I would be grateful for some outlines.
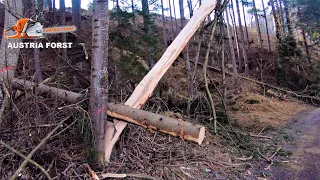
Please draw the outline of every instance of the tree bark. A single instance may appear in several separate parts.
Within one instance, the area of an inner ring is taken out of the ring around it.
[[[124,104],[134,108],[139,109],[147,100],[152,94],[156,86],[165,73],[177,58],[183,49],[202,23],[209,13],[211,13],[215,7],[215,1],[206,1],[198,10],[195,14],[189,21],[165,52],[161,58],[157,63],[142,80],[138,85],[131,96]],[[126,127],[127,123],[122,121],[115,121],[116,133],[112,140],[108,145],[108,152],[106,155],[109,160],[111,153],[112,149],[125,127]]]
[[[193,9],[192,0],[187,0],[188,7],[190,16],[190,20],[192,16],[193,18]]]
[[[268,52],[271,52],[272,51],[271,48],[270,38],[268,26],[268,21],[266,12],[264,4],[264,0],[262,0],[262,4],[264,16],[266,29],[267,38],[268,48]]]
[[[134,108],[119,104],[107,103],[108,109],[107,114],[110,116],[147,128],[151,130],[155,130],[174,136],[178,136],[185,140],[201,144],[204,138],[205,132],[205,127],[200,125],[195,124],[179,119],[172,118],[165,116]],[[84,96],[81,94],[61,89],[44,85],[38,85],[32,82],[28,81],[21,80],[13,78],[12,83],[13,87],[20,90],[30,89],[34,89],[43,94],[49,94],[62,100],[71,103],[77,103],[84,99]]]
[[[108,41],[109,37],[108,33],[109,23],[108,0],[93,0],[93,7],[92,28],[92,64],[91,75],[90,98],[90,114],[93,125],[95,137],[97,154],[97,158],[100,163],[103,163],[105,160],[105,141],[106,129],[107,123],[106,123],[108,96]]]
[[[7,95],[5,89],[6,88],[10,87],[10,86],[9,82],[5,80],[5,77],[9,78],[14,77],[15,72],[19,57],[20,49],[9,49],[8,47],[8,43],[20,43],[22,39],[12,39],[8,40],[6,39],[2,36],[1,44],[0,59],[0,70],[2,71],[0,74],[0,87],[1,85],[0,93],[0,124],[1,124],[4,112],[10,101],[8,93]],[[22,1],[4,1],[5,6],[6,8],[5,12],[4,25],[4,29],[7,29],[11,27],[15,24],[16,24],[17,19],[7,10],[9,10],[14,14],[20,14],[20,16],[23,12],[22,7]]]
[[[176,8],[175,4],[175,0],[172,0],[173,4],[174,16],[175,23],[176,27],[175,29],[177,32],[178,28],[178,25],[176,13],[176,9],[175,6]]]
[[[236,0],[237,11],[238,15],[238,20],[240,31],[240,33],[242,41],[242,48],[244,61],[245,69],[245,75],[248,75],[249,71],[248,66],[248,64],[247,49],[244,42],[245,42],[244,34],[242,25],[241,21],[241,17],[239,4],[238,0]]]
[[[255,4],[255,0],[251,1],[253,2],[254,14],[257,28],[258,36],[259,47],[261,50],[263,46],[262,41],[261,31],[260,26],[259,19],[256,6]]]

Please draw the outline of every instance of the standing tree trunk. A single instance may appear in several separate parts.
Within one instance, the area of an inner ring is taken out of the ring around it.
[[[270,38],[268,25],[268,21],[266,11],[264,4],[264,0],[262,0],[262,4],[263,10],[265,21],[266,30],[267,38],[268,48],[268,52],[271,52],[272,51],[271,48]]]
[[[35,82],[38,83],[42,81],[43,81],[43,77],[40,65],[40,52],[39,48],[35,48],[34,51],[34,55],[35,69],[36,73],[35,71]],[[42,12],[43,8],[43,2],[39,1],[37,5],[38,5],[38,11],[41,12]],[[37,14],[36,9],[37,8],[33,8],[34,12],[32,13]],[[36,40],[33,41],[36,43],[37,43],[40,41],[36,39]],[[33,4],[36,6],[36,3]]]
[[[151,29],[150,25],[151,21],[150,20],[149,9],[148,0],[142,0],[142,10],[144,25],[145,34],[147,37],[148,40],[149,39],[151,35]],[[153,49],[152,45],[149,40],[148,41],[148,56],[149,70],[150,68],[151,70],[155,63],[153,57]]]
[[[178,30],[178,26],[176,13],[175,2],[175,0],[172,0],[173,4],[174,16],[176,27],[176,32]]]
[[[228,9],[227,7],[226,10],[226,16],[227,24],[226,22],[227,26],[227,31],[229,44],[231,57],[232,61],[233,69],[233,79],[235,83],[238,78],[238,74],[236,60],[234,49],[234,44],[232,40],[232,37],[231,28],[229,24]]]
[[[279,0],[279,2],[278,4],[278,0],[274,0],[276,3],[276,9],[278,10],[278,14],[279,18],[278,19],[280,23],[280,26],[279,26],[281,29],[281,36],[284,36],[286,34],[285,31],[285,26],[283,12],[281,4],[281,1]]]
[[[48,5],[49,12],[52,12],[53,8],[52,10],[52,0],[48,0],[46,1],[47,3],[47,7]]]
[[[72,0],[72,20],[73,24],[77,27],[77,31],[79,31],[81,27],[81,0]]]
[[[164,11],[163,0],[161,0],[161,8],[162,12],[161,10],[162,14],[162,18],[163,30],[163,35],[164,43],[165,47],[168,47],[167,41],[166,28],[166,24],[165,20]]]
[[[53,10],[52,14],[53,18],[52,16],[53,24],[57,23],[56,22],[56,2],[57,1],[53,0]]]
[[[281,34],[279,21],[275,7],[274,2],[274,0],[270,0],[270,2],[271,6],[274,19],[276,31],[276,36],[278,40],[280,40]]]
[[[185,21],[184,9],[184,5],[183,0],[179,0],[179,4],[180,14],[181,25],[181,29],[184,27]]]
[[[283,0],[285,15],[286,13],[286,23],[288,31],[289,36],[293,38],[294,38],[293,31],[292,29],[290,16],[288,4],[288,0]]]
[[[172,42],[174,38],[175,37],[174,26],[172,14],[171,4],[171,0],[168,0],[169,6],[170,17],[171,29],[171,38]]]
[[[0,125],[2,121],[5,108],[9,105],[10,100],[8,94],[6,94],[5,87],[9,88],[10,84],[5,79],[14,77],[15,72],[18,61],[20,50],[19,48],[11,49],[8,48],[8,43],[20,43],[22,39],[11,39],[9,40],[3,37],[2,38],[1,42],[0,61],[0,68],[2,72],[0,74],[0,88],[1,86],[0,93]],[[11,1],[7,0],[9,1],[4,1],[5,7],[6,8],[5,12],[4,25],[4,29],[7,29],[11,27],[15,24],[17,20],[8,10],[15,14],[20,14],[20,16],[23,12],[22,7],[22,1]]]
[[[247,49],[244,43],[245,41],[243,29],[241,21],[241,17],[239,4],[238,0],[236,0],[237,11],[238,15],[238,20],[240,31],[241,36],[243,44],[242,42],[242,46],[243,54],[245,69],[245,75],[248,75],[249,71],[248,66],[248,64]]]
[[[65,26],[66,25],[66,21],[65,8],[65,0],[60,0],[60,19],[61,17],[60,22],[62,26]],[[67,57],[67,50],[68,49],[64,48],[62,50],[62,55],[65,60],[69,59]],[[63,43],[67,41],[66,38],[66,33],[62,33],[62,41]]]
[[[230,14],[232,25],[232,26],[234,29],[234,33],[236,46],[237,52],[237,56],[239,60],[239,68],[242,67],[242,62],[240,57],[239,42],[238,31],[236,27],[235,18],[235,14],[233,6],[233,0],[231,0],[231,7],[230,7],[231,9]],[[231,13],[232,11],[232,15]]]
[[[192,0],[187,0],[188,7],[190,14],[190,18],[193,17],[193,11]]]
[[[44,4],[44,0],[38,0],[38,13],[43,12]]]
[[[258,14],[257,12],[258,10],[256,7],[255,0],[251,1],[253,2],[254,13],[257,29],[258,33],[258,37],[259,47],[261,50],[263,46],[262,41],[261,31],[260,26]]]
[[[248,50],[249,52],[250,50],[249,38],[247,25],[246,18],[245,7],[243,2],[242,1],[242,5],[244,20],[245,29],[246,35],[246,43]]]
[[[90,113],[91,119],[93,123],[94,132],[96,149],[97,153],[97,160],[102,164],[105,160],[105,145],[107,121],[106,122],[107,114],[108,92],[108,41],[109,37],[108,32],[109,23],[108,0],[94,0],[93,5],[92,28],[92,62],[91,77],[90,100]]]

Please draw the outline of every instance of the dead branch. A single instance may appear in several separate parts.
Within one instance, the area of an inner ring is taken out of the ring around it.
[[[71,117],[71,115],[69,116],[63,120],[61,121],[60,122],[49,134],[43,139],[42,140],[29,154],[25,159],[22,164],[21,164],[17,170],[12,176],[10,179],[11,180],[15,180],[18,176],[19,174],[22,170],[27,164],[30,160],[31,158],[41,146],[43,146],[46,142],[55,132],[56,131],[60,128],[61,125]]]
[[[2,145],[11,151],[18,155],[32,164],[41,170],[46,177],[50,180],[52,179],[48,172],[40,165],[36,162],[30,159],[28,161],[26,156],[25,156],[21,153],[4,142],[2,141],[0,141],[1,146]]]
[[[252,137],[262,138],[269,139],[274,139],[272,137],[260,135],[255,135],[250,133],[249,135]]]

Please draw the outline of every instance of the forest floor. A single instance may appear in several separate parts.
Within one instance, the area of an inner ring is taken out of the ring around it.
[[[306,179],[320,179],[320,171],[319,173],[320,165],[320,109],[319,109],[308,111],[304,111],[300,113],[289,122],[288,128],[292,130],[292,134],[295,139],[293,142],[289,142],[284,145],[289,149],[292,150],[292,156],[286,157],[281,161],[286,163],[282,166],[272,168],[273,179],[297,179],[301,180]]]

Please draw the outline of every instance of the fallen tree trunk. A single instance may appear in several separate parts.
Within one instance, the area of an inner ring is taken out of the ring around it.
[[[140,82],[134,91],[125,104],[131,107],[139,109],[147,100],[152,94],[155,88],[160,80],[172,64],[177,58],[189,41],[194,34],[198,29],[200,25],[205,19],[214,9],[216,5],[215,1],[207,0],[201,6],[192,17],[164,53],[160,60],[156,64]],[[123,121],[114,121],[116,132],[114,136],[110,142],[106,147],[105,160],[108,162],[110,158],[113,147],[124,129],[126,127],[127,123]],[[106,132],[110,131],[108,128]]]
[[[203,126],[184,121],[181,119],[176,119],[142,110],[134,108],[119,104],[108,103],[107,107],[108,107],[107,113],[108,115],[152,130],[156,130],[173,136],[178,136],[185,140],[201,144],[204,138],[205,132],[205,127]],[[57,88],[44,85],[37,85],[33,82],[21,80],[13,78],[11,79],[12,87],[20,90],[29,89],[29,90],[36,89],[39,93],[48,94],[52,96],[57,97],[62,100],[72,103],[76,103],[84,99],[84,96],[81,94]]]

